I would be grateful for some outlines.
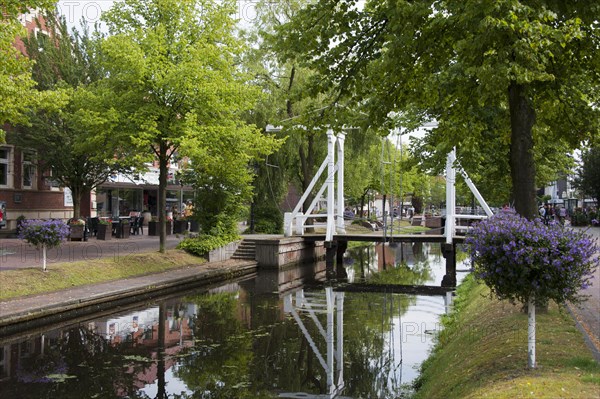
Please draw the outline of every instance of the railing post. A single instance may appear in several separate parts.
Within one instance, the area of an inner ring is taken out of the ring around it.
[[[337,166],[337,218],[336,229],[337,227],[337,233],[345,234],[344,210],[345,212],[344,187],[344,151],[345,133],[337,133]]]
[[[447,156],[446,169],[446,222],[444,234],[445,234],[447,244],[451,244],[453,239],[455,228],[455,183],[456,175],[454,167],[454,163],[456,159],[455,150],[454,148]]]
[[[333,240],[333,235],[335,227],[335,198],[334,187],[335,165],[334,154],[336,137],[335,136],[332,129],[327,130],[328,146],[328,156],[327,154],[328,172],[326,181],[327,187],[327,224],[326,237],[325,241],[330,242]]]
[[[286,237],[290,237],[292,236],[293,228],[293,213],[291,212],[285,212],[284,215],[284,236]]]

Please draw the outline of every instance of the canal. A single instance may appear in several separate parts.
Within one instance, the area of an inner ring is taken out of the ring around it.
[[[280,271],[262,271],[250,278],[207,289],[180,293],[110,314],[102,314],[77,323],[43,331],[30,331],[0,341],[0,398],[302,398],[400,398],[410,396],[412,382],[418,375],[418,367],[427,357],[439,327],[439,318],[448,308],[448,296],[424,296],[386,293],[346,292],[336,290],[337,283],[368,282],[387,284],[413,284],[440,285],[446,267],[438,244],[404,243],[390,246],[380,244],[347,249],[343,264],[328,272],[324,263],[288,267]],[[457,279],[461,281],[467,266],[459,261]]]

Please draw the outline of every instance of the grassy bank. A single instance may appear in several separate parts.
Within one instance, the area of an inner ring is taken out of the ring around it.
[[[71,287],[114,280],[135,276],[160,272],[189,265],[195,265],[205,262],[205,260],[188,254],[181,250],[170,250],[163,254],[156,252],[143,253],[116,258],[102,258],[77,262],[49,264],[47,272],[43,272],[40,267],[25,269],[3,271],[0,275],[0,300],[55,291]]]
[[[445,318],[445,329],[439,334],[439,342],[431,357],[424,363],[416,398],[598,398],[600,390],[600,366],[594,360],[571,316],[554,304],[550,304],[548,312],[537,315],[537,339],[536,350],[538,367],[533,370],[527,369],[527,315],[520,311],[520,306],[514,306],[507,302],[490,299],[487,287],[476,283],[470,278],[459,289],[459,294],[455,303],[457,312]]]

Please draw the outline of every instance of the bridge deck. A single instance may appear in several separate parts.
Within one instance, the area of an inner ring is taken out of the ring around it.
[[[456,287],[446,287],[422,285],[410,285],[388,284],[382,285],[363,283],[350,283],[346,284],[341,284],[338,286],[334,287],[334,291],[351,292],[370,292],[395,293],[417,295],[429,295],[433,296],[440,295],[444,295],[448,292],[456,291]]]
[[[384,237],[382,233],[374,232],[376,233],[362,234],[337,234],[333,236],[333,241],[351,241],[374,242],[445,242],[447,238],[443,235],[431,234],[407,234],[395,235],[391,237],[389,235]],[[308,241],[325,241],[325,234],[306,234],[302,236]],[[453,236],[453,243],[459,243],[464,242],[464,236]]]

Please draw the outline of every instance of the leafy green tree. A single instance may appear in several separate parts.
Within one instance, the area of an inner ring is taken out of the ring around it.
[[[581,166],[577,172],[575,183],[577,187],[584,195],[588,195],[596,200],[597,202],[600,201],[600,147],[594,146],[583,151],[582,156],[582,162]]]
[[[64,18],[58,21],[47,18],[50,35],[40,34],[23,39],[30,59],[34,61],[32,75],[40,92],[61,100],[37,108],[28,114],[28,125],[20,127],[11,140],[25,148],[36,149],[38,166],[43,170],[51,170],[53,179],[61,185],[69,188],[72,192],[74,207],[73,218],[80,218],[80,206],[82,198],[117,172],[126,171],[131,164],[132,157],[104,132],[111,129],[110,112],[99,117],[98,111],[92,108],[98,103],[97,94],[90,90],[89,85],[101,78],[103,73],[98,63],[97,40],[86,30],[81,34],[76,31],[69,32]]]
[[[25,112],[32,106],[41,103],[46,99],[39,96],[33,89],[35,83],[31,77],[31,62],[27,57],[23,57],[14,46],[15,41],[18,36],[26,36],[26,31],[21,25],[17,18],[19,14],[24,13],[31,9],[50,9],[54,7],[55,1],[51,0],[0,0],[0,12],[2,16],[0,23],[0,127],[6,123],[22,123],[26,121]],[[0,129],[0,142],[4,141],[4,131]]]
[[[270,158],[270,164],[278,166],[281,170],[274,173],[272,168],[259,167],[259,173],[268,176],[257,181],[266,181],[270,184],[257,186],[271,191],[273,186],[286,188],[291,183],[301,193],[306,191],[326,154],[327,144],[326,132],[329,127],[339,132],[344,127],[353,126],[352,112],[336,102],[331,106],[333,92],[314,93],[309,90],[312,81],[321,79],[320,75],[298,62],[282,61],[272,45],[276,39],[276,27],[290,20],[306,2],[302,1],[270,2],[261,0],[256,6],[257,16],[255,25],[246,35],[257,44],[246,56],[247,65],[255,80],[267,94],[251,115],[259,126],[269,124],[283,127],[277,136],[287,139],[277,156]],[[358,137],[364,133],[355,129],[346,137],[346,147],[350,148],[365,138]],[[254,200],[257,205],[257,214],[263,214],[262,207],[266,205]],[[303,211],[312,202],[313,196],[309,193]],[[273,200],[280,199],[273,196],[274,191],[259,196],[264,197],[268,194]],[[273,176],[284,179],[273,184]],[[267,203],[269,208],[274,208],[271,204]]]
[[[226,174],[233,179],[235,174],[245,179],[241,171],[225,171],[230,165],[217,165],[219,160],[232,160],[234,153],[247,162],[252,158],[234,150],[241,146],[236,140],[241,139],[247,142],[240,147],[249,149],[249,143],[257,144],[260,132],[242,123],[241,113],[254,105],[258,92],[248,84],[247,76],[236,65],[244,45],[234,34],[235,22],[233,18],[236,3],[232,1],[219,2],[208,0],[129,0],[117,3],[103,17],[110,33],[102,45],[108,77],[104,83],[111,95],[110,108],[118,110],[120,117],[119,129],[113,131],[120,142],[129,143],[142,151],[150,151],[159,162],[159,182],[158,213],[160,225],[160,251],[164,252],[166,239],[165,212],[168,164],[175,152],[192,159],[192,165],[199,172],[215,173],[212,187],[218,186],[219,173]],[[262,143],[259,147],[263,151],[273,143]],[[240,162],[234,162],[231,169],[240,167]],[[218,151],[209,147],[219,142]],[[223,184],[229,187],[231,180]]]
[[[431,132],[424,153],[431,157],[434,151],[445,156],[455,145],[462,150],[461,159],[475,165],[482,159],[507,160],[509,169],[499,170],[499,174],[509,171],[516,210],[522,215],[531,218],[536,216],[536,147],[545,142],[560,143],[560,149],[578,147],[581,141],[598,134],[600,123],[599,92],[600,38],[598,34],[600,5],[587,2],[540,1],[535,3],[514,0],[466,2],[461,0],[409,2],[403,1],[367,1],[362,10],[357,0],[337,2],[320,0],[299,11],[293,21],[278,28],[278,48],[286,58],[303,62],[327,78],[315,83],[315,91],[331,91],[333,86],[340,96],[355,99],[369,115],[369,123],[382,126],[390,121],[390,112],[410,111],[412,120],[436,119],[440,126]],[[547,151],[555,156],[555,149],[548,145]]]

